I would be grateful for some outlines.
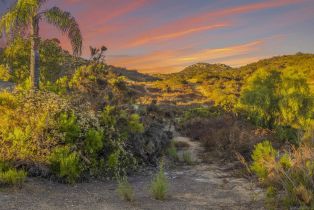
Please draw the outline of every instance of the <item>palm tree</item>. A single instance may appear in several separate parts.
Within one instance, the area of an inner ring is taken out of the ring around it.
[[[73,16],[68,12],[63,11],[57,7],[52,8],[47,10],[41,10],[42,5],[47,0],[17,0],[15,4],[1,17],[0,22],[0,34],[4,32],[9,35],[11,31],[28,34],[31,41],[30,75],[32,87],[35,89],[39,89],[39,80],[40,76],[39,63],[39,45],[40,41],[39,32],[39,23],[43,20],[53,25],[61,31],[67,35],[71,43],[74,55],[77,56],[81,54],[82,48],[82,37],[80,29],[78,24]]]

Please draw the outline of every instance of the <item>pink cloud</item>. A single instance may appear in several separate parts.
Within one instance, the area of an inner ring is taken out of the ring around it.
[[[166,25],[163,25],[150,31],[146,31],[134,39],[131,40],[124,46],[129,47],[135,47],[151,43],[156,42],[166,41],[172,39],[177,39],[184,36],[193,34],[212,29],[226,27],[230,25],[229,23],[216,23],[219,18],[219,20],[236,15],[241,14],[252,12],[265,9],[274,8],[285,6],[291,4],[295,4],[300,2],[300,0],[274,0],[258,3],[254,3],[233,7],[228,8],[214,11],[206,12],[188,17],[181,18]]]

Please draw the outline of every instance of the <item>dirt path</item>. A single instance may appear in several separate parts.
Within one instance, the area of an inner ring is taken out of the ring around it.
[[[202,151],[202,147],[196,142],[177,134],[174,139],[176,141],[184,141],[190,145],[189,149],[195,162],[197,162],[193,165],[177,166],[166,170],[166,174],[169,179],[170,187],[168,198],[164,201],[158,201],[151,198],[149,191],[149,184],[153,176],[153,172],[140,174],[129,178],[130,183],[133,185],[135,192],[135,202],[129,203],[121,200],[115,193],[116,183],[110,181],[106,182],[95,181],[88,183],[83,183],[71,186],[51,182],[41,179],[29,179],[22,189],[8,189],[0,191],[0,209],[7,210],[13,209],[28,210],[66,210],[71,209],[111,210],[127,209],[186,210],[192,210],[211,209],[215,210],[258,209],[262,209],[262,191],[251,183],[245,179],[232,177],[230,172],[226,171],[229,165],[223,165],[215,163],[211,164],[203,164],[199,155]]]
[[[14,83],[9,82],[5,82],[0,80],[0,91],[3,90],[12,90],[14,87],[15,86]]]

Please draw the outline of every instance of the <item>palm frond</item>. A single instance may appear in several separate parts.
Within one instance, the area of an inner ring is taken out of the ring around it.
[[[42,0],[17,0],[17,2],[11,6],[11,7],[8,12],[7,12],[1,17],[0,22],[0,33],[4,32],[9,35],[9,34],[13,29],[13,31],[17,31],[19,29],[27,27],[29,24],[32,17],[36,16],[37,12],[42,4]]]
[[[68,12],[63,11],[57,7],[53,7],[44,13],[44,16],[47,22],[55,26],[62,32],[66,34],[67,34],[68,38],[70,39],[74,55],[80,55],[82,51],[82,37],[80,29],[78,24],[73,16]]]

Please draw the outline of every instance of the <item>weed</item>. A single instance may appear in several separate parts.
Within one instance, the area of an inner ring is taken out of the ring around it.
[[[190,165],[194,164],[193,163],[191,152],[187,151],[184,152],[182,158],[183,156],[183,160],[186,164]]]
[[[14,185],[21,186],[23,182],[24,182],[27,175],[27,173],[23,170],[9,169],[9,170],[2,172],[0,172],[0,184],[3,185]]]
[[[125,200],[130,202],[134,200],[134,192],[132,187],[126,178],[123,179],[118,181],[117,193],[118,193],[121,198]]]
[[[159,171],[158,172],[155,176],[151,184],[151,192],[154,198],[158,200],[164,200],[168,191],[168,181],[164,173],[163,162],[161,162]]]
[[[175,160],[175,161],[179,159],[178,157],[177,150],[173,142],[172,142],[168,148],[167,151],[168,156],[173,160]]]

